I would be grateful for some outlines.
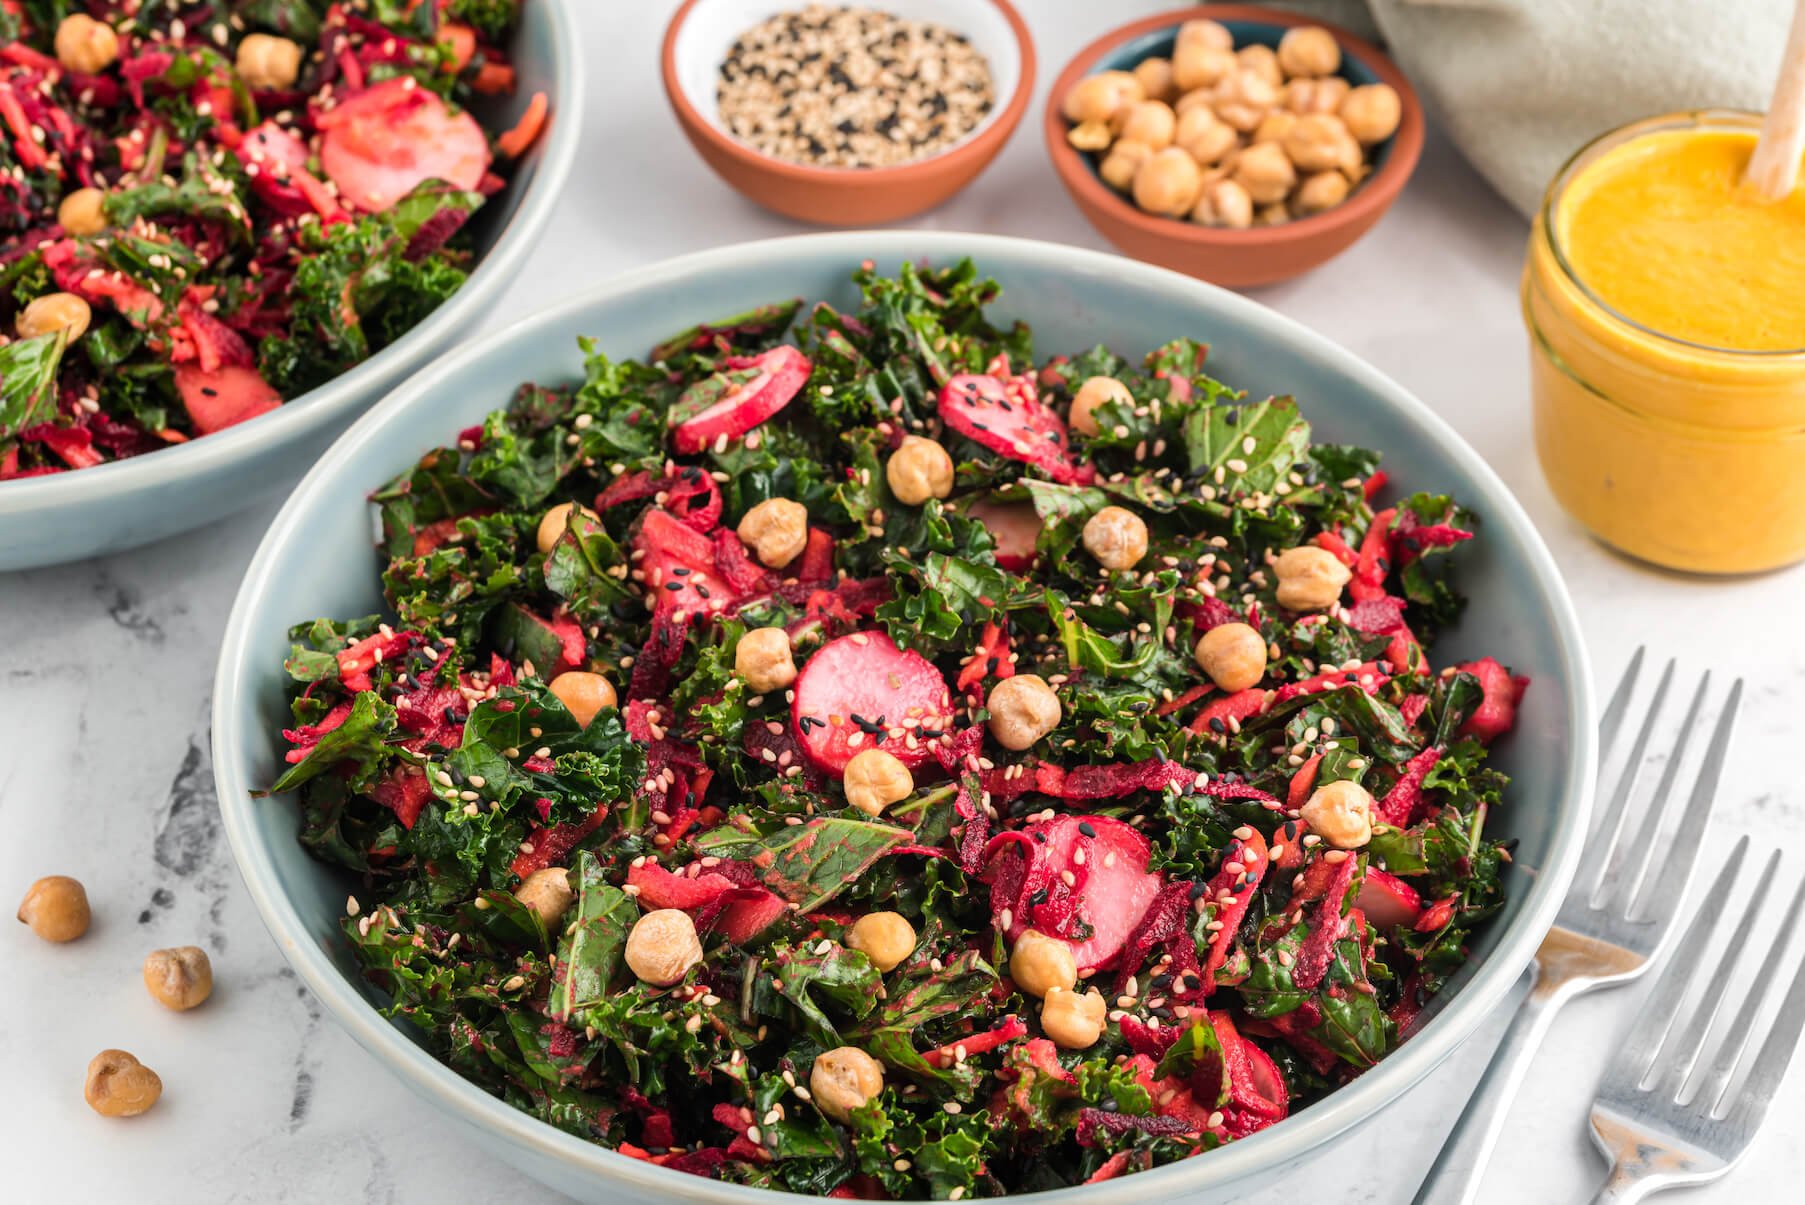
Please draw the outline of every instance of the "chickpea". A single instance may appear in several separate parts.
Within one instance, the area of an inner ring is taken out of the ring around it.
[[[143,962],[142,975],[147,990],[157,1002],[174,1011],[185,1011],[198,1006],[209,998],[213,984],[210,960],[205,951],[195,946],[153,950]]]
[[[740,638],[735,651],[735,673],[754,693],[763,694],[788,688],[797,676],[791,641],[786,631],[780,627],[752,629]]]
[[[883,1065],[858,1047],[842,1046],[817,1056],[810,1070],[809,1087],[814,1103],[827,1116],[842,1123],[850,1122],[851,1113],[879,1095],[885,1086]]]
[[[96,235],[105,230],[108,224],[104,211],[105,192],[99,188],[85,187],[69,192],[58,205],[57,221],[70,236],[80,237]]]
[[[129,1053],[111,1048],[98,1053],[89,1063],[83,1093],[90,1107],[104,1116],[123,1117],[137,1116],[149,1110],[159,1099],[162,1089],[160,1077]]]
[[[910,770],[895,756],[881,749],[868,748],[860,751],[848,762],[843,773],[842,782],[849,805],[875,818],[890,804],[906,798],[915,788]]]
[[[1252,201],[1261,205],[1282,202],[1296,182],[1296,171],[1281,145],[1269,142],[1256,144],[1245,149],[1237,159],[1233,179],[1245,189]]]
[[[1121,71],[1107,71],[1083,78],[1067,93],[1062,103],[1062,113],[1071,123],[1109,122],[1122,107],[1145,99],[1141,83],[1133,74]]]
[[[291,88],[298,78],[304,52],[300,45],[286,38],[260,33],[253,33],[245,37],[239,45],[236,56],[236,71],[247,87],[255,91],[281,90]]]
[[[1071,428],[1088,437],[1100,435],[1100,428],[1094,412],[1101,406],[1112,402],[1133,406],[1132,394],[1123,383],[1112,377],[1097,375],[1086,379],[1077,390],[1070,408],[1068,422]]]
[[[1172,144],[1176,126],[1176,117],[1170,106],[1161,101],[1150,100],[1139,102],[1120,111],[1118,115],[1118,136],[1143,142],[1158,151]]]
[[[1233,51],[1233,35],[1226,26],[1213,20],[1198,18],[1182,22],[1176,36],[1175,51],[1191,47],[1228,51]]]
[[[17,334],[22,338],[31,338],[65,330],[69,341],[79,339],[88,328],[91,318],[91,310],[87,301],[74,293],[58,292],[38,297],[28,304],[16,319]]]
[[[1360,163],[1360,148],[1338,116],[1323,114],[1308,114],[1295,117],[1283,140],[1283,150],[1297,168],[1308,173],[1330,170]]]
[[[1331,553],[1312,544],[1286,550],[1275,560],[1273,568],[1278,579],[1277,600],[1280,606],[1295,612],[1317,612],[1329,610],[1339,602],[1342,590],[1351,577],[1350,569]]]
[[[1380,83],[1353,88],[1341,102],[1339,114],[1347,129],[1361,144],[1372,145],[1383,141],[1396,132],[1401,120],[1401,97],[1390,85]]]
[[[954,465],[945,448],[935,440],[910,434],[886,462],[886,479],[891,491],[903,505],[919,506],[931,498],[944,499],[950,495],[954,481]]]
[[[1175,53],[1173,60],[1174,83],[1180,92],[1188,94],[1215,86],[1235,72],[1238,63],[1231,50],[1203,47],[1181,47]]]
[[[1251,141],[1255,144],[1269,142],[1283,143],[1285,138],[1298,121],[1298,115],[1283,109],[1276,109],[1269,112],[1262,120],[1253,133]]]
[[[579,534],[601,523],[600,518],[591,510],[571,501],[555,505],[547,510],[542,517],[536,531],[536,546],[541,553],[548,555],[565,533],[575,513],[587,521],[579,530]]]
[[[1219,689],[1231,693],[1251,688],[1261,680],[1266,669],[1268,652],[1265,640],[1257,629],[1245,623],[1233,622],[1218,625],[1205,632],[1195,645],[1194,654],[1197,663]]]
[[[788,565],[801,554],[807,542],[808,512],[801,504],[785,498],[772,498],[759,503],[750,509],[738,524],[737,533],[765,566],[779,570]]]
[[[1313,113],[1336,113],[1351,87],[1347,79],[1332,75],[1319,79],[1295,79],[1286,84],[1281,95],[1281,103],[1289,110],[1300,114]]]
[[[1107,123],[1093,121],[1080,123],[1071,127],[1067,134],[1067,142],[1077,150],[1088,152],[1105,151],[1115,138]]]
[[[670,986],[682,980],[692,968],[702,962],[703,950],[692,919],[683,911],[671,907],[646,913],[636,921],[627,938],[624,955],[628,967],[639,980],[655,986]]]
[[[1130,191],[1139,168],[1154,152],[1151,146],[1131,140],[1123,139],[1115,142],[1099,167],[1099,173],[1106,183],[1121,193]]]
[[[1244,46],[1236,52],[1237,63],[1241,70],[1254,73],[1271,86],[1275,94],[1286,78],[1280,65],[1277,54],[1272,47],[1257,43]]]
[[[555,932],[555,927],[575,901],[575,895],[569,883],[568,871],[565,867],[551,866],[532,871],[513,892],[515,898],[538,915],[548,932]]]
[[[1093,988],[1081,995],[1070,989],[1057,989],[1048,993],[1041,1010],[1041,1024],[1044,1031],[1053,1042],[1062,1048],[1080,1050],[1089,1048],[1100,1039],[1105,1023],[1107,1007],[1105,999],[1097,989]]]
[[[1168,147],[1154,152],[1135,172],[1133,183],[1133,195],[1136,205],[1149,212],[1174,217],[1185,215],[1194,204],[1202,185],[1201,168],[1189,154],[1177,147]]]
[[[1277,102],[1277,87],[1255,71],[1239,69],[1226,77],[1217,85],[1212,97],[1212,103],[1218,117],[1240,132],[1247,133],[1253,131]]]
[[[77,13],[62,18],[54,37],[54,48],[59,65],[72,72],[91,75],[101,72],[117,60],[119,52],[118,36],[111,27],[85,14]]]
[[[568,671],[556,675],[548,685],[548,690],[562,702],[582,727],[586,728],[601,710],[616,707],[619,702],[615,689],[603,675],[585,671]]]
[[[1250,228],[1253,220],[1253,203],[1245,188],[1231,179],[1222,179],[1206,186],[1191,216],[1192,220],[1205,225],[1239,229]]]
[[[1341,780],[1316,788],[1298,813],[1309,829],[1335,848],[1346,850],[1358,849],[1366,845],[1372,837],[1371,821],[1373,802],[1371,794],[1357,782]]]
[[[1177,91],[1172,62],[1167,58],[1156,56],[1144,60],[1135,66],[1132,73],[1141,86],[1144,96],[1151,100],[1170,101],[1177,95]]]
[[[1148,544],[1148,530],[1144,521],[1137,515],[1123,507],[1111,505],[1103,508],[1089,518],[1083,529],[1082,541],[1085,548],[1106,570],[1119,571],[1131,569],[1146,555]]]
[[[1350,185],[1346,176],[1338,171],[1324,171],[1307,176],[1298,188],[1292,199],[1293,209],[1300,217],[1322,212],[1340,205],[1349,195]]]
[[[894,911],[880,911],[866,914],[853,924],[847,935],[845,945],[864,954],[880,972],[887,973],[908,958],[917,943],[917,932],[906,918]]]
[[[1069,942],[1028,928],[1015,940],[1010,956],[1008,967],[1009,976],[1020,990],[1032,996],[1043,997],[1054,991],[1073,989],[1077,982],[1077,970],[1074,951]]]
[[[1276,201],[1257,207],[1254,217],[1255,226],[1275,226],[1284,224],[1290,220],[1290,215],[1285,203],[1281,201]]]
[[[28,925],[37,936],[45,940],[58,943],[73,941],[86,933],[91,923],[90,906],[82,884],[72,877],[57,875],[41,878],[31,885],[18,908],[17,920]]]
[[[1179,117],[1175,134],[1175,143],[1206,168],[1216,164],[1240,145],[1237,130],[1219,119],[1208,106],[1196,106]]]
[[[1287,77],[1319,77],[1332,75],[1339,69],[1341,62],[1341,50],[1334,36],[1326,28],[1312,27],[1293,27],[1282,36],[1276,54],[1278,65]]]
[[[1037,674],[1016,674],[992,686],[986,702],[989,732],[1004,748],[1018,752],[1028,749],[1058,726],[1063,713],[1059,700],[1050,685]]]

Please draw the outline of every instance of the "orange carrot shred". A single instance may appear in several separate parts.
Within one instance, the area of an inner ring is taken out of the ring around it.
[[[496,138],[497,149],[507,158],[517,158],[532,146],[545,125],[549,107],[545,92],[537,92],[533,97],[516,125]]]

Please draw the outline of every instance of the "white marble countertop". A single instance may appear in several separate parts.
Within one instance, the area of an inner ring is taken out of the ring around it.
[[[559,1200],[473,1148],[335,1028],[287,968],[251,907],[219,830],[208,750],[208,706],[217,639],[240,575],[275,507],[267,506],[132,554],[0,578],[0,890],[17,895],[40,874],[71,873],[88,885],[97,921],[84,941],[54,948],[13,927],[0,931],[20,988],[0,1015],[0,1132],[7,1136],[0,1195],[13,1200],[438,1202]],[[1536,467],[1529,431],[1525,350],[1515,291],[1526,229],[1443,142],[1434,139],[1398,206],[1351,252],[1305,279],[1258,293],[1259,298],[1346,345],[1428,401],[1485,454],[1526,505],[1568,574],[1600,681],[1608,686],[1636,644],[1750,683],[1739,755],[1724,786],[1714,846],[1745,830],[1805,852],[1805,795],[1791,758],[1766,755],[1799,738],[1792,706],[1805,711],[1805,644],[1795,623],[1800,571],[1729,582],[1691,581],[1635,567],[1593,545],[1556,507]],[[797,225],[753,208],[715,179],[689,150],[661,98],[655,51],[673,0],[579,0],[592,77],[578,174],[545,242],[506,300],[510,317],[630,267],[700,248],[797,231]],[[1481,1201],[1580,1201],[1603,1174],[1583,1126],[1592,1086],[1642,993],[1632,989],[1582,999],[1560,1022],[1515,1110]],[[1250,1201],[1406,1202],[1502,1030],[1502,1014],[1356,1143],[1298,1169],[1283,1188]],[[1038,100],[1010,145],[979,182],[914,226],[997,232],[1104,248],[1056,183],[1039,140]],[[1761,1140],[1734,1176],[1696,1195],[1710,1201],[1795,1199],[1805,1176],[1805,1069],[1795,1068]],[[1111,25],[1170,1],[1033,0],[1025,6],[1041,54],[1040,92],[1074,50]],[[81,1100],[82,1070],[95,1051],[128,1048],[163,1075],[166,1094],[153,1113],[127,1124],[96,1117]],[[217,985],[213,1000],[193,1014],[168,1014],[147,999],[137,968],[149,948],[194,942],[211,950]]]

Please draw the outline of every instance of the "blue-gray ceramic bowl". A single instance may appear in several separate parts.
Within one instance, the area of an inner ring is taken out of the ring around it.
[[[467,1083],[379,1013],[382,996],[363,981],[338,928],[350,883],[303,852],[292,800],[251,798],[282,768],[286,632],[296,622],[382,610],[367,494],[508,399],[520,382],[582,379],[579,335],[594,335],[609,355],[638,355],[675,330],[777,297],[802,296],[850,307],[857,298],[848,276],[862,258],[890,271],[907,258],[944,263],[968,255],[1004,285],[999,311],[1031,322],[1041,349],[1068,349],[1102,342],[1136,356],[1181,333],[1209,341],[1211,370],[1232,383],[1299,397],[1323,438],[1379,447],[1396,482],[1451,490],[1482,517],[1485,534],[1463,554],[1463,584],[1473,598],[1466,616],[1437,649],[1442,660],[1494,654],[1533,679],[1514,731],[1499,745],[1498,760],[1517,780],[1494,823],[1518,840],[1507,905],[1477,941],[1469,978],[1418,1034],[1374,1070],[1276,1126],[1202,1157],[1115,1181],[1048,1194],[1047,1200],[1136,1203],[1264,1181],[1397,1098],[1446,1057],[1505,996],[1551,923],[1579,856],[1595,767],[1593,698],[1579,628],[1553,560],[1518,504],[1481,457],[1418,400],[1344,350],[1255,302],[1164,270],[1070,247],[998,237],[931,232],[819,234],[717,249],[645,268],[458,350],[409,381],[364,417],[314,466],[272,525],[245,578],[224,635],[214,703],[214,763],[225,826],[250,893],[286,957],[341,1025],[424,1098],[465,1124],[471,1136],[521,1171],[583,1201],[773,1202],[765,1192],[676,1173],[614,1153],[543,1124]]]
[[[472,223],[480,260],[463,287],[404,337],[345,374],[256,419],[189,443],[84,470],[0,483],[0,572],[68,562],[128,549],[218,520],[293,483],[357,415],[415,371],[440,355],[479,319],[489,316],[546,227],[574,161],[584,104],[584,66],[570,0],[533,0],[521,7],[522,21],[509,50],[519,81],[513,95],[476,106],[487,129],[511,127],[535,92],[546,92],[551,112],[544,134],[511,176],[507,187],[487,202]]]

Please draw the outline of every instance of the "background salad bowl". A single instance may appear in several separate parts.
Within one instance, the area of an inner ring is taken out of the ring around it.
[[[514,93],[472,107],[487,130],[511,129],[537,91],[546,93],[551,115],[537,144],[519,161],[503,190],[488,201],[470,222],[479,258],[464,286],[407,334],[349,371],[259,417],[185,444],[77,471],[0,483],[0,572],[55,564],[127,549],[214,521],[291,484],[359,413],[413,372],[444,352],[460,334],[489,314],[543,232],[574,161],[583,107],[583,65],[570,0],[533,0],[521,6],[521,20],[509,47],[518,80]]]
[[[853,303],[852,268],[868,258],[884,273],[918,257],[943,264],[968,255],[1004,286],[997,313],[1030,321],[1043,348],[1107,344],[1135,356],[1177,333],[1209,341],[1211,371],[1230,383],[1298,397],[1323,438],[1381,448],[1393,477],[1449,489],[1482,518],[1486,533],[1462,563],[1461,584],[1473,600],[1463,620],[1437,644],[1443,659],[1499,653],[1534,681],[1496,758],[1515,781],[1494,831],[1517,841],[1507,903],[1476,941],[1465,979],[1439,996],[1440,1011],[1389,1057],[1342,1089],[1265,1130],[1202,1156],[1113,1181],[1053,1192],[1045,1198],[1099,1205],[1254,1187],[1380,1111],[1433,1069],[1504,999],[1551,922],[1580,856],[1596,762],[1592,690],[1576,620],[1552,558],[1515,500],[1485,462],[1423,404],[1343,349],[1250,301],[1175,273],[1084,250],[999,237],[916,231],[824,234],[718,249],[642,269],[458,350],[415,377],[361,419],[311,470],[271,527],[246,576],[225,633],[213,702],[214,761],[225,828],[253,900],[293,968],[343,1027],[418,1094],[464,1124],[475,1141],[534,1178],[582,1200],[774,1201],[764,1191],[693,1177],[629,1158],[543,1124],[459,1077],[378,1010],[386,1000],[364,981],[339,929],[351,883],[310,856],[296,839],[299,815],[292,799],[252,798],[281,772],[289,627],[317,616],[366,614],[382,608],[367,495],[461,427],[479,421],[526,380],[581,379],[580,335],[594,335],[608,355],[638,355],[674,331],[784,295]]]

